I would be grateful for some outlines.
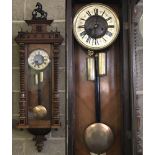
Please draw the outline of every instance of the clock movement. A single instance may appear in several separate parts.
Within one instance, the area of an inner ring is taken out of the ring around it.
[[[58,78],[58,71],[59,47],[63,40],[62,35],[61,37],[60,32],[51,30],[49,33],[46,28],[52,24],[53,20],[47,20],[47,12],[42,10],[42,6],[39,2],[36,4],[36,8],[32,13],[32,20],[25,20],[26,23],[32,27],[31,32],[24,32],[21,30],[15,40],[19,46],[20,50],[20,89],[19,112],[19,122],[17,127],[21,129],[28,129],[28,131],[34,135],[34,139],[36,143],[37,150],[40,152],[43,147],[43,141],[46,140],[45,135],[49,133],[53,129],[58,129],[61,125],[60,121],[59,108]]]

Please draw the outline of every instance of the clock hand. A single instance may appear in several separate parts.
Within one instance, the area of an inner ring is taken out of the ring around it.
[[[94,35],[96,40],[97,33],[95,32],[97,32],[98,24],[98,16],[96,16],[94,28]]]

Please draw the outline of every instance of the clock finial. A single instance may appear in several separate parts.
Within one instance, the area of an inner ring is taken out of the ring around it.
[[[42,11],[42,4],[38,2],[37,2],[36,6],[37,8],[33,10],[32,15],[32,19],[34,20],[38,20],[42,19],[46,20],[47,18],[47,11],[46,13],[43,9]]]

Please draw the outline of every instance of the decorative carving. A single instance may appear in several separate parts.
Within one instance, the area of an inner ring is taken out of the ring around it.
[[[39,26],[36,26],[37,33],[38,32],[42,32],[42,28],[39,24]]]
[[[42,4],[38,2],[37,2],[36,6],[37,8],[33,10],[32,15],[32,19],[35,20],[42,20],[42,19],[46,20],[47,18],[47,12],[43,11],[42,8]]]
[[[44,144],[45,143],[43,142],[47,140],[44,135],[36,135],[35,137],[34,135],[33,141],[37,142],[35,144],[35,145],[37,148],[38,152],[41,152],[43,148]]]
[[[137,5],[135,5],[133,15],[133,37],[134,41],[133,45],[134,53],[133,52],[134,56],[135,66],[136,79],[135,86],[135,90],[137,91],[141,91],[143,89],[142,80],[142,73],[140,69],[142,69],[142,64],[140,67],[140,62],[137,60],[141,60],[140,55],[143,55],[137,52],[140,51],[137,49],[141,49],[143,48],[142,45],[139,40],[138,41],[140,35],[138,22],[142,14],[142,5],[141,8]],[[135,98],[135,117],[136,123],[135,121],[136,126],[135,127],[136,137],[135,142],[136,140],[136,153],[140,155],[144,154],[143,153],[143,100],[141,100],[139,101],[140,94],[139,94],[135,96],[136,100]],[[140,1],[137,2],[140,3]],[[141,52],[143,51],[141,50],[140,50]]]

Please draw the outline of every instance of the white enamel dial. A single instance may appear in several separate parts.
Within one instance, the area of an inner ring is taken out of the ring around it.
[[[88,49],[93,50],[98,50],[103,49],[107,47],[112,44],[117,37],[119,32],[120,27],[118,18],[115,12],[108,6],[98,3],[91,3],[81,8],[76,14],[73,21],[73,32],[76,39],[82,46]]]
[[[28,62],[29,66],[35,70],[41,70],[45,69],[48,65],[50,61],[49,57],[46,51],[45,51],[41,49],[37,49],[33,51],[32,51],[29,56],[28,58]]]

